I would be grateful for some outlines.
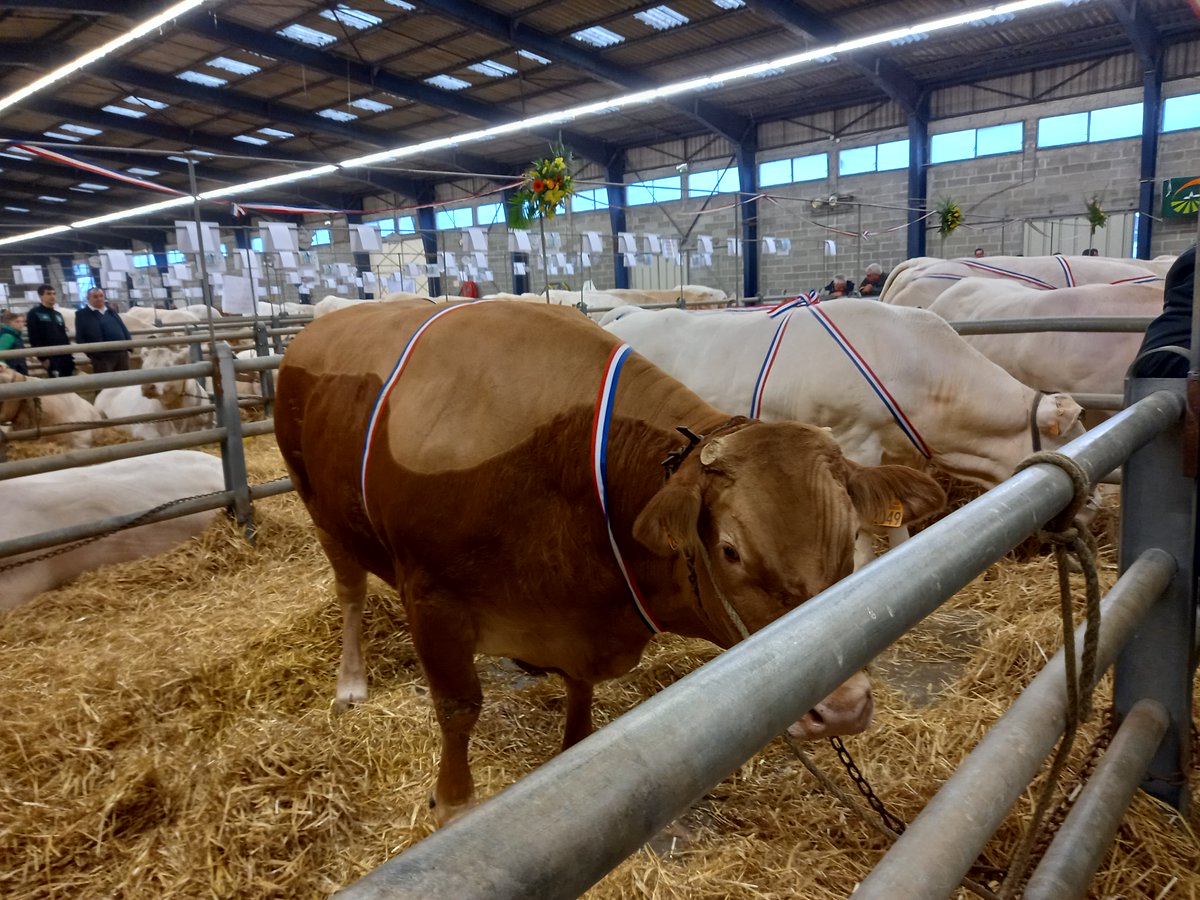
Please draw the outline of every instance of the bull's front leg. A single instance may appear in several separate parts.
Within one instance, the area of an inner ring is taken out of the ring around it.
[[[435,825],[442,827],[469,810],[475,803],[473,782],[468,755],[470,735],[478,719],[482,704],[482,690],[474,664],[474,634],[458,617],[443,613],[439,608],[442,603],[407,603],[410,632],[427,680],[442,739],[442,751],[431,804]]]
[[[592,716],[593,687],[590,683],[564,676],[567,692],[567,713],[562,746],[564,750],[585,738],[593,731]]]

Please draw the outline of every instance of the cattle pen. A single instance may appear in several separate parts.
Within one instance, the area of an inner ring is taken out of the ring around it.
[[[1185,441],[1185,391],[1182,383],[1133,379],[1121,413],[1062,450],[1065,460],[1041,460],[826,592],[821,602],[803,607],[650,697],[581,744],[534,770],[460,821],[423,839],[337,894],[346,898],[427,897],[578,897],[760,752],[793,719],[856,669],[872,661],[1070,503],[1078,492],[1075,466],[1091,484],[1124,465],[1120,575],[1100,610],[1102,626],[1093,646],[1099,672],[1115,664],[1114,708],[1124,723],[1096,775],[1030,879],[1025,897],[1084,896],[1136,785],[1184,809],[1192,770],[1192,693],[1195,673],[1194,478],[1177,472]],[[1023,796],[1072,715],[1064,682],[1065,654],[1060,650],[859,885],[856,897],[950,897],[1011,809]],[[159,449],[223,441],[228,493],[204,502],[232,507],[242,525],[251,522],[249,502],[290,490],[283,481],[251,487],[240,459],[242,437],[269,433],[270,422],[240,423],[234,396],[217,399],[218,427],[180,439],[75,452],[62,459],[21,460],[0,466],[0,479]],[[227,349],[187,369],[190,378],[222,372],[216,383],[232,383],[238,371],[260,371],[278,364],[278,357],[236,362]],[[97,534],[118,523],[107,522],[0,547],[0,558]],[[0,400],[25,396],[32,390],[0,385]],[[102,377],[128,384],[153,375],[132,374]],[[1076,642],[1081,654],[1089,639],[1081,625]],[[67,379],[53,389],[76,388]]]

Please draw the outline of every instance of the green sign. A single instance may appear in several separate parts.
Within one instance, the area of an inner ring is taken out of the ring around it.
[[[1200,207],[1200,178],[1192,177],[1165,179],[1163,183],[1162,200],[1162,218],[1181,218],[1196,215]]]

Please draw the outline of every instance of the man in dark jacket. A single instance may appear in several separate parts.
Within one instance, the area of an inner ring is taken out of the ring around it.
[[[75,313],[75,329],[77,342],[82,344],[112,341],[131,340],[130,333],[118,313],[107,305],[104,290],[95,286],[87,292],[86,305]],[[98,373],[129,370],[130,349],[87,352],[92,364],[93,373]]]
[[[11,310],[4,310],[0,315],[0,351],[23,349],[25,345],[22,333],[26,316]],[[0,360],[0,365],[5,365],[24,375],[28,374],[26,359],[20,356]]]
[[[27,314],[26,326],[30,347],[60,346],[71,343],[62,314],[55,308],[57,297],[56,289],[47,283],[37,288],[39,304],[31,308]],[[67,377],[74,374],[75,364],[72,355],[68,353],[54,356],[38,356],[50,377]]]
[[[1189,349],[1191,345],[1195,276],[1195,264],[1196,246],[1194,245],[1178,257],[1167,273],[1164,284],[1164,311],[1147,328],[1139,354],[1162,347],[1175,346]],[[1139,377],[1178,378],[1188,377],[1189,359],[1169,350],[1149,354],[1137,363],[1133,373]]]

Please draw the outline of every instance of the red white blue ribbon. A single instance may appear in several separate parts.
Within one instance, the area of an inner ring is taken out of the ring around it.
[[[813,290],[778,305],[768,312],[768,318],[777,318],[781,320],[774,334],[757,377],[752,396],[749,414],[751,418],[759,418],[765,386],[779,351],[793,311],[800,308],[819,302],[817,291]]]
[[[987,271],[1005,278],[1021,281],[1034,287],[1046,290],[1053,290],[1056,286],[1044,280],[1023,273],[993,265],[972,260],[966,260],[965,266],[983,271]]]
[[[458,309],[469,307],[474,304],[467,303],[449,306],[430,317],[417,329],[409,339],[391,373],[382,386],[377,396],[367,427],[361,457],[360,491],[362,496],[364,510],[369,521],[370,517],[367,501],[367,485],[368,469],[374,436],[388,398],[404,370],[419,339],[436,320]]]
[[[595,407],[591,443],[591,453],[594,483],[601,508],[604,514],[606,531],[618,566],[628,586],[637,612],[651,632],[657,634],[663,631],[653,617],[627,566],[613,533],[607,498],[607,470],[606,463],[610,428],[616,391],[621,370],[633,348],[623,343],[614,347],[609,357]]]
[[[870,366],[845,336],[829,318],[824,309],[824,304],[810,304],[806,308],[820,324],[848,357],[883,403],[904,435],[925,458],[931,458],[932,454],[928,446],[895,399],[886,388]]]
[[[79,159],[73,158],[50,149],[30,144],[12,144],[13,148],[98,175],[140,187],[179,196],[185,196],[185,193],[123,172]]]

